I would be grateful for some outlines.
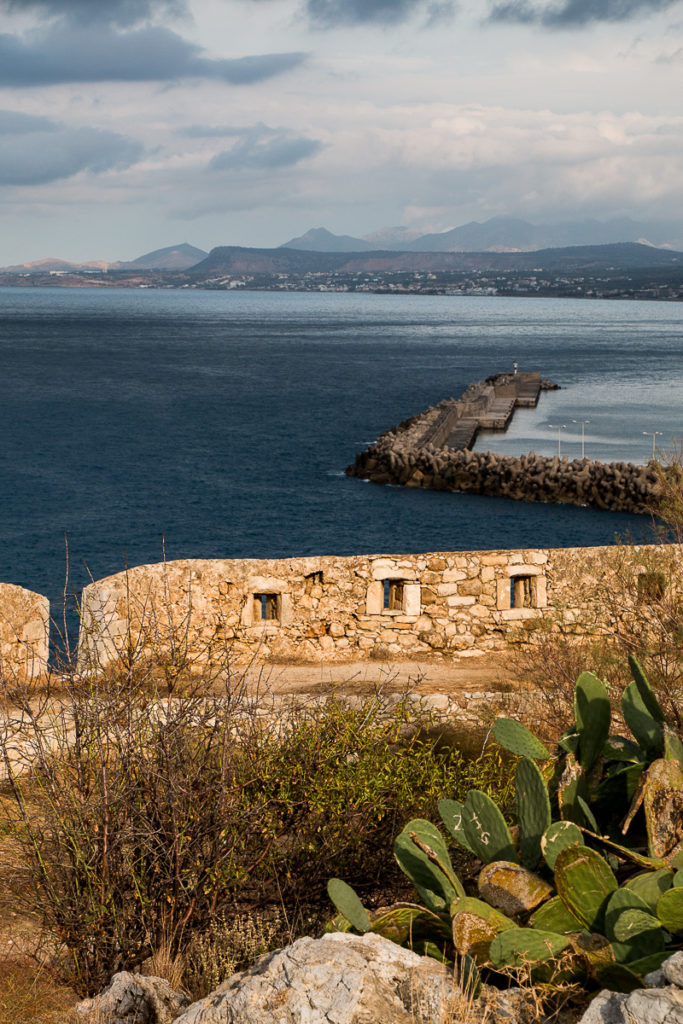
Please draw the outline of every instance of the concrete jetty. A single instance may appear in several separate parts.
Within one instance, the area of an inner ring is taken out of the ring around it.
[[[468,386],[459,399],[448,398],[383,433],[376,443],[357,455],[355,463],[347,468],[346,474],[379,483],[508,497],[515,500],[569,503],[627,512],[646,513],[656,508],[661,490],[661,480],[655,463],[644,466],[621,462],[603,463],[584,458],[571,461],[567,458],[539,456],[532,452],[519,457],[499,456],[492,452],[472,452],[472,447],[480,430],[506,430],[517,407],[535,407],[542,391],[559,387],[536,372],[500,373]]]

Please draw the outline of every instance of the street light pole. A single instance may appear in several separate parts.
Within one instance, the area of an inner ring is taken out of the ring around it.
[[[662,432],[658,431],[643,431],[642,433],[647,436],[652,436],[652,460],[655,461],[655,440],[656,436],[662,436]]]
[[[572,422],[581,424],[581,439],[582,461],[585,457],[585,424],[591,423],[589,419],[583,420],[579,420],[573,419]]]
[[[566,424],[559,425],[547,424],[552,429],[557,429],[558,433],[558,457],[561,457],[561,431],[566,428]]]

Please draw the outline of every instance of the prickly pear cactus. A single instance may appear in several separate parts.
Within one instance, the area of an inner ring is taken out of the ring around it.
[[[585,846],[570,846],[560,852],[556,861],[554,874],[557,891],[568,910],[591,932],[602,933],[605,909],[611,895],[618,887],[617,879],[606,861],[595,851]]]
[[[501,717],[496,720],[493,727],[494,736],[500,745],[514,754],[532,759],[545,760],[550,759],[550,753],[546,747],[533,733],[520,723],[510,718]]]
[[[480,895],[487,903],[508,915],[517,915],[529,912],[551,896],[553,891],[552,886],[541,877],[518,864],[504,861],[498,861],[485,866],[479,875],[478,886]]]
[[[638,661],[631,659],[633,680],[623,695],[622,708],[633,738],[610,734],[610,706],[605,686],[593,673],[582,673],[575,689],[575,723],[559,738],[555,758],[528,729],[510,719],[497,719],[493,735],[515,758],[515,825],[511,830],[499,808],[485,793],[471,789],[464,801],[444,799],[438,805],[449,839],[432,823],[419,818],[408,823],[394,841],[396,859],[417,890],[422,905],[403,903],[368,913],[352,889],[338,879],[330,881],[329,894],[339,913],[330,926],[341,930],[374,931],[444,962],[477,963],[482,970],[530,970],[533,981],[582,980],[627,992],[643,986],[642,977],[659,966],[676,948],[683,948],[683,741],[668,725]],[[448,848],[451,841],[478,859],[478,899],[467,893],[454,870]]]
[[[498,860],[518,861],[518,855],[509,830],[501,812],[493,801],[485,793],[472,789],[468,794],[464,805],[463,818],[463,825],[469,846],[479,858],[486,863]]]
[[[580,675],[575,687],[574,706],[577,731],[579,736],[579,760],[584,771],[589,771],[602,751],[609,734],[611,718],[611,706],[609,696],[603,683],[592,672],[585,672]]]
[[[541,858],[541,839],[551,822],[551,807],[546,783],[536,763],[524,756],[518,763],[516,771],[516,795],[515,799],[521,860],[525,867],[532,869],[537,866]]]
[[[342,915],[356,930],[362,934],[370,930],[370,919],[367,911],[352,887],[339,878],[333,878],[328,882],[327,889],[329,897],[337,909]]]
[[[490,953],[491,961],[496,968],[511,968],[528,967],[530,963],[540,963],[556,958],[571,946],[571,941],[567,936],[551,932],[542,931],[532,928],[519,927],[502,932],[491,942]]]

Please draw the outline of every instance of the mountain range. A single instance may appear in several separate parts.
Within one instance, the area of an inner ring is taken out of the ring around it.
[[[382,250],[422,252],[521,252],[560,247],[610,244],[622,242],[636,242],[663,248],[683,249],[683,227],[675,224],[656,222],[639,222],[626,217],[603,222],[596,220],[569,221],[552,224],[534,224],[514,217],[498,216],[483,222],[473,221],[443,232],[423,234],[399,227],[385,228],[359,238],[346,235],[336,235],[324,228],[315,228],[284,243],[282,247],[316,252],[360,252]]]
[[[616,243],[616,244],[551,248],[529,252],[427,252],[376,250],[361,252],[321,252],[283,247],[272,249],[222,246],[212,249],[208,257],[187,272],[195,280],[234,275],[336,273],[340,274],[378,273],[522,271],[533,272],[541,270],[561,272],[605,270],[611,272],[658,268],[683,268],[683,253],[636,243]]]
[[[360,238],[335,234],[323,227],[315,228],[272,249],[221,245],[210,252],[185,243],[155,250],[132,260],[110,262],[99,260],[76,263],[50,258],[2,268],[0,272],[23,275],[46,274],[85,274],[146,271],[183,272],[219,268],[222,273],[228,263],[237,272],[271,272],[267,268],[297,272],[319,266],[323,269],[341,264],[336,260],[304,259],[304,255],[324,257],[355,256],[354,269],[368,269],[367,257],[371,257],[373,268],[406,270],[505,269],[512,265],[491,257],[537,254],[529,266],[550,265],[588,265],[594,260],[635,266],[666,265],[651,254],[683,251],[683,227],[673,224],[637,222],[629,218],[606,221],[589,220],[537,225],[516,218],[499,216],[483,222],[474,221],[443,232],[420,234],[407,227],[384,228]],[[527,264],[521,259],[514,264],[520,269]],[[629,244],[635,247],[627,252],[622,247]]]

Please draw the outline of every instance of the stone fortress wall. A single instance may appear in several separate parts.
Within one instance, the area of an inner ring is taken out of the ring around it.
[[[50,610],[48,598],[27,589],[9,583],[0,583],[0,672],[8,682],[29,680],[46,672],[49,653],[49,632]]]
[[[91,584],[83,591],[81,651],[103,665],[128,644],[143,639],[166,651],[190,638],[192,656],[199,660],[219,642],[229,645],[231,659],[237,664],[256,658],[264,661],[339,662],[365,659],[435,661],[477,657],[506,650],[511,640],[521,644],[542,618],[551,622],[596,624],[589,610],[598,585],[604,589],[625,552],[647,552],[644,548],[601,547],[338,557],[312,557],[272,560],[188,560],[139,566]],[[633,602],[643,598],[634,584]]]
[[[370,659],[436,661],[478,657],[505,651],[511,642],[521,643],[543,618],[549,623],[573,623],[579,632],[594,620],[589,610],[599,587],[604,591],[625,557],[636,560],[632,601],[640,601],[638,558],[644,572],[663,551],[678,559],[679,549],[613,547],[510,550],[256,560],[193,559],[138,566],[92,583],[83,590],[80,653],[83,664],[105,665],[128,648],[145,644],[161,657],[186,646],[189,658],[199,663],[222,645],[236,665],[256,660],[320,663]],[[0,651],[2,671],[31,677],[46,670],[49,652],[49,606],[47,598],[11,584],[0,584]]]

